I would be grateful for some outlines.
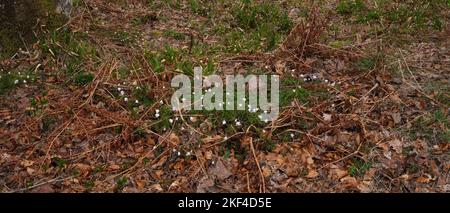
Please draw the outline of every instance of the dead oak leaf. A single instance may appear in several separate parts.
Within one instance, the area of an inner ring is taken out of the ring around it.
[[[144,179],[140,177],[136,177],[134,180],[136,184],[137,188],[137,189],[141,190],[144,189],[145,185],[145,181]]]
[[[202,142],[207,144],[208,143],[214,143],[222,140],[223,138],[223,137],[219,135],[214,135],[216,136],[211,136],[213,137],[209,136],[207,137],[202,139]]]
[[[275,65],[275,70],[277,74],[282,75],[284,73],[286,65],[286,62],[281,60],[280,60],[276,62]]]
[[[199,193],[204,193],[209,191],[215,184],[213,179],[204,177],[206,178],[201,179],[198,184],[196,192]]]
[[[162,166],[167,160],[168,156],[167,155],[162,157],[161,158],[158,162],[153,165],[152,166],[152,167],[150,168],[155,169]]]
[[[372,192],[371,186],[372,188],[372,182],[370,181],[364,181],[362,182],[357,185],[357,189],[361,191],[359,192],[366,193]]]
[[[357,185],[357,181],[355,177],[347,176],[342,178],[341,177],[340,182],[341,182],[345,184],[352,185],[350,186],[355,186]]]
[[[436,179],[430,176],[432,175],[427,174],[424,176],[418,177],[416,180],[416,182],[421,183],[429,183],[435,180]]]
[[[50,184],[45,184],[40,186],[39,186],[35,188],[32,191],[31,189],[31,193],[53,193],[56,191],[52,188],[54,187]]]
[[[391,148],[395,151],[400,154],[402,151],[403,146],[402,142],[398,139],[395,139],[388,142],[388,143]]]
[[[402,119],[400,113],[392,113],[391,116],[394,122],[394,124],[400,124]]]
[[[332,169],[331,169],[330,173],[332,178],[335,179],[339,180],[340,179],[348,175],[348,171],[343,169],[338,168],[334,168]]]
[[[268,177],[271,175],[271,170],[267,167],[263,167],[262,170],[263,176],[267,178]]]
[[[154,170],[153,176],[155,179],[160,180],[161,180],[163,175],[164,175],[164,171],[162,170],[156,170],[155,172]]]
[[[267,153],[269,154],[265,155],[265,160],[268,161],[276,162],[277,164],[281,166],[284,165],[287,160],[288,159],[284,159],[282,155],[277,154],[273,153]]]
[[[323,120],[326,122],[331,122],[332,120],[332,115],[327,113],[324,113],[323,116]]]
[[[171,133],[169,137],[169,139],[170,143],[174,146],[176,146],[180,145],[181,142],[179,137],[174,133]]]
[[[27,167],[26,170],[29,175],[33,175],[35,171],[35,170],[29,167]]]
[[[163,190],[162,186],[159,184],[155,184],[151,186],[150,185],[150,189],[157,192],[162,192]]]
[[[26,160],[22,160],[24,161],[21,161],[20,165],[24,167],[29,167],[33,165],[34,163],[34,161]]]
[[[308,174],[304,177],[312,179],[317,177],[318,175],[319,177],[319,173],[314,169],[310,169],[308,172]]]
[[[112,170],[119,170],[121,167],[120,166],[116,164],[113,164],[108,167]]]
[[[211,150],[207,150],[209,151],[206,151],[204,157],[205,155],[205,159],[210,160],[213,158],[213,152]]]
[[[231,176],[232,174],[228,168],[225,165],[222,161],[223,160],[218,159],[216,163],[215,162],[214,167],[210,168],[209,171],[210,174],[217,177],[218,180],[224,180]]]

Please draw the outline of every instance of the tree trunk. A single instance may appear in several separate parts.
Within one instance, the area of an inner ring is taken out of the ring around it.
[[[57,12],[58,12],[67,16],[70,15],[72,0],[0,0],[0,59],[10,55],[17,51],[18,47],[24,49],[35,41],[35,37],[32,29],[36,26],[38,18],[40,20],[39,24],[44,24],[51,28],[60,24],[63,19]]]

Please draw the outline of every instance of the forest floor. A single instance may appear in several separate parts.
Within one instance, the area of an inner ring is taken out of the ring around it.
[[[448,0],[424,1],[418,0],[400,1],[326,0],[322,1],[202,0],[113,0],[77,0],[74,5],[71,17],[61,26],[50,30],[43,20],[35,26],[36,43],[20,50],[13,57],[2,60],[0,78],[0,191],[5,192],[450,192],[450,88],[450,4]],[[196,111],[172,112],[170,105],[172,77],[181,73],[192,75],[194,66],[202,66],[204,74],[276,74],[281,76],[280,93],[280,116],[273,122],[261,122],[256,113],[244,111]]]

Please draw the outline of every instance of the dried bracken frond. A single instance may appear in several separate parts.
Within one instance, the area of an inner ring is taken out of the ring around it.
[[[295,26],[290,32],[289,34],[281,44],[279,48],[274,55],[279,56],[288,56],[290,55],[297,58],[302,59],[313,53],[313,49],[311,45],[315,44],[327,30],[329,21],[329,17],[321,13],[317,7],[313,7],[308,14],[307,20],[302,20],[298,23]]]

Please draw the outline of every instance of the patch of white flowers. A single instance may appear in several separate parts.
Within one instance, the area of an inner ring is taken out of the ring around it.
[[[237,126],[241,126],[242,125],[240,121],[236,119],[235,120],[235,125]]]

